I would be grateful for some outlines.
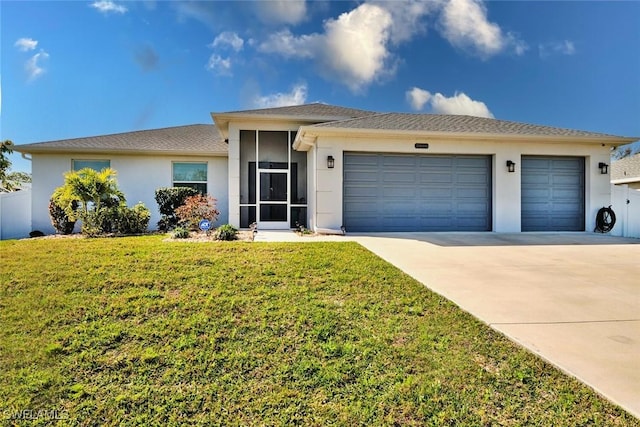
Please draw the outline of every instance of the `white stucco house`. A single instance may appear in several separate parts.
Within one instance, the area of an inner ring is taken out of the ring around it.
[[[215,196],[221,215],[218,221],[243,228],[256,221],[260,229],[290,228],[300,224],[319,232],[344,229],[348,232],[383,231],[591,231],[597,210],[611,203],[610,177],[601,164],[609,164],[611,148],[638,140],[634,138],[467,116],[391,113],[380,113],[317,103],[307,105],[230,112],[212,113],[213,125],[196,125],[38,143],[15,146],[16,150],[32,157],[32,228],[53,234],[46,207],[53,190],[63,182],[63,173],[74,168],[110,166],[118,172],[118,181],[130,204],[142,201],[152,210],[152,227],[159,218],[153,192],[159,187],[189,185]]]

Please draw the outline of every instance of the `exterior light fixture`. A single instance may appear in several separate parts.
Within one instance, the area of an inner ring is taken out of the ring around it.
[[[509,173],[511,173],[515,172],[515,165],[517,164],[510,160],[507,160],[506,163],[507,169]]]
[[[335,160],[333,156],[329,155],[327,158],[327,168],[331,169],[334,168],[335,164]]]
[[[599,170],[600,168],[600,173],[604,175],[608,174],[608,169],[609,165],[603,162],[600,162],[598,165]]]

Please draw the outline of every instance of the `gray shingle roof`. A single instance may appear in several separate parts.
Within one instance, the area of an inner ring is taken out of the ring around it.
[[[344,119],[362,117],[377,114],[379,114],[375,112],[338,106],[321,103],[313,103],[309,104],[249,110],[236,111],[219,113],[214,113],[214,115],[219,114],[263,115],[276,116],[307,117],[326,117],[334,120],[340,118]]]
[[[227,155],[228,147],[215,125],[201,124],[191,125],[105,135],[19,145],[15,146],[16,151],[25,153],[62,152],[68,151],[77,152],[89,152],[93,153],[102,152],[142,153],[165,153],[191,155],[197,154],[202,155]]]
[[[398,131],[409,131],[484,134],[497,134],[527,136],[589,137],[603,137],[608,138],[616,136],[606,134],[522,123],[494,119],[460,115],[421,114],[399,113],[385,113],[346,120],[317,124],[310,127],[348,129],[368,129]]]
[[[640,182],[640,154],[635,154],[635,155],[622,159],[612,162],[611,169],[611,181],[620,180],[634,180]]]

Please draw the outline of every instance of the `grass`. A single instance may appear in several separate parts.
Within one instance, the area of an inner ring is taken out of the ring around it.
[[[639,425],[638,420],[479,322],[355,243],[262,244],[258,243],[167,243],[159,236],[110,239],[46,239],[0,242],[0,422],[20,424],[19,416],[32,418],[31,425],[274,425]]]

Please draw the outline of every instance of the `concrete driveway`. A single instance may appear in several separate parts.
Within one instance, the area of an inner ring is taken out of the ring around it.
[[[348,236],[426,285],[430,289],[444,296],[489,325],[588,385],[640,419],[640,240],[582,233],[532,233],[514,234],[480,233],[376,233],[364,235]]]

